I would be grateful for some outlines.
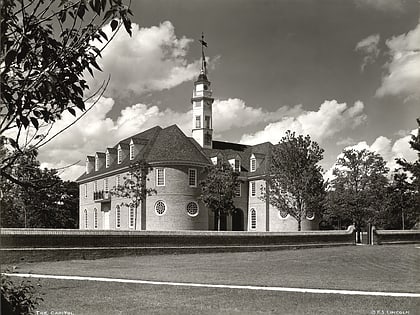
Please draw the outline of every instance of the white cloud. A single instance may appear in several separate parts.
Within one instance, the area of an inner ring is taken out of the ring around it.
[[[191,136],[191,128],[193,121],[192,110],[185,112],[176,112],[170,109],[161,110],[158,106],[138,103],[124,108],[115,120],[106,117],[114,106],[114,99],[102,97],[94,107],[72,127],[64,132],[58,137],[43,147],[40,151],[39,159],[43,162],[42,166],[50,168],[60,168],[74,163],[81,159],[79,164],[63,171],[62,178],[75,180],[84,170],[82,165],[86,155],[93,155],[96,151],[104,152],[107,147],[113,146],[121,140],[125,138],[157,125],[164,127],[174,124],[178,125],[187,136]],[[262,109],[247,106],[242,99],[215,100],[213,114],[214,128],[217,133],[222,133],[233,128],[255,125],[262,121],[266,122],[278,119],[283,115],[301,112],[301,105],[293,108],[283,107],[274,112],[269,112]],[[53,134],[74,121],[74,117],[65,112],[62,119],[55,124],[51,134]]]
[[[381,85],[376,92],[376,96],[381,97],[387,95],[403,95],[412,98],[420,98],[420,23],[414,29],[405,34],[400,35],[387,40],[386,42],[391,58],[389,62],[386,66],[388,72],[382,79]]]
[[[403,9],[403,4],[404,0],[355,0],[356,6],[360,7],[361,8],[370,8],[375,9],[381,11],[388,11],[392,12],[397,11],[402,11]]]
[[[380,36],[379,34],[375,34],[367,37],[358,42],[355,48],[355,50],[360,52],[364,55],[363,62],[361,66],[361,70],[364,71],[365,66],[374,62],[377,58],[380,52],[380,50],[378,47]]]
[[[274,143],[278,142],[288,129],[304,135],[309,134],[313,140],[320,142],[347,128],[353,128],[359,125],[367,118],[363,112],[364,104],[360,101],[355,102],[353,106],[348,107],[346,103],[338,103],[335,99],[321,104],[318,111],[303,111],[295,116],[287,116],[276,122],[268,124],[264,129],[253,134],[245,134],[242,138],[240,142],[250,144],[255,144],[268,141]]]
[[[132,23],[132,38],[122,28],[104,50],[98,63],[104,72],[95,72],[95,78],[88,82],[93,91],[111,74],[111,80],[107,90],[107,95],[124,95],[128,92],[134,95],[140,95],[147,92],[168,89],[178,85],[185,81],[191,80],[200,70],[200,60],[189,63],[186,58],[189,47],[193,40],[185,37],[177,38],[175,34],[175,28],[169,20],[158,25],[147,28],[140,28],[138,24]],[[111,37],[110,26],[106,25],[103,30]],[[102,48],[103,44],[96,42],[97,47]]]

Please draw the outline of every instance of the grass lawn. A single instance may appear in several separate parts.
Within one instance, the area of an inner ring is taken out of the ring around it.
[[[405,292],[420,293],[419,279],[420,249],[413,245],[403,246],[357,246],[259,252],[170,255],[126,257],[91,260],[81,260],[40,263],[25,263],[18,265],[16,272],[41,274],[91,276],[147,280],[202,283],[334,289],[372,291]],[[39,311],[66,311],[75,314],[263,314],[267,313],[280,314],[420,314],[420,298],[406,298],[279,292],[257,291],[234,289],[178,287],[159,285],[112,283],[103,283],[90,281],[52,280],[42,279],[41,283],[45,301],[39,307]]]

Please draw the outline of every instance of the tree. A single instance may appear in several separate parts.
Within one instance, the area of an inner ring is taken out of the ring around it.
[[[386,204],[385,211],[379,213],[376,222],[376,226],[383,229],[410,229],[415,225],[418,214],[415,204],[415,193],[413,189],[413,184],[408,181],[408,177],[406,173],[402,173],[397,170],[394,174],[393,179],[386,188]]]
[[[30,150],[31,155],[24,155],[20,156],[13,168],[13,176],[23,182],[32,182],[35,186],[21,186],[14,183],[3,177],[0,180],[0,189],[2,196],[0,201],[1,217],[0,226],[5,227],[58,228],[78,228],[78,198],[79,191],[77,183],[68,181],[62,181],[58,175],[56,170],[45,169],[41,169],[38,161],[36,160],[37,154],[37,150]],[[0,153],[5,151],[3,147]]]
[[[120,204],[126,206],[129,208],[134,208],[135,212],[134,221],[134,226],[137,230],[137,225],[138,219],[137,217],[138,207],[141,206],[145,207],[145,202],[146,198],[156,192],[156,190],[151,188],[147,188],[147,176],[152,169],[149,164],[144,161],[140,161],[134,163],[129,166],[128,176],[123,177],[123,181],[122,185],[117,186],[110,191],[111,194],[117,197],[127,199]],[[145,221],[145,218],[143,216],[142,225]],[[142,229],[145,229],[145,226],[142,226]],[[142,213],[146,213],[143,210]]]
[[[325,193],[324,184],[321,167],[316,164],[323,159],[323,149],[315,142],[311,140],[309,135],[303,137],[302,135],[296,136],[295,132],[289,130],[279,143],[274,148],[271,161],[268,179],[268,184],[263,198],[279,210],[287,213],[297,220],[298,226],[298,231],[300,231],[302,218],[306,216],[309,212],[316,213],[320,213]]]
[[[30,182],[21,182],[13,175],[12,168],[19,156],[26,155],[28,150],[37,150],[61,132],[48,136],[53,125],[66,110],[76,117],[76,109],[86,111],[85,102],[97,94],[104,93],[101,89],[89,96],[89,87],[84,77],[88,71],[93,77],[93,69],[101,70],[96,61],[108,42],[115,36],[115,32],[123,25],[131,36],[131,23],[128,15],[132,14],[128,6],[123,4],[122,0],[18,0],[3,0],[1,4],[0,47],[0,87],[1,91],[0,126],[1,142],[8,145],[10,149],[0,162],[0,174],[17,184],[31,186]],[[114,35],[110,38],[102,31],[102,27],[109,22]],[[97,48],[94,41],[105,42],[102,49]]]
[[[231,165],[225,163],[221,163],[210,167],[205,171],[207,172],[205,180],[201,181],[200,185],[202,189],[201,195],[201,199],[206,206],[214,213],[217,220],[217,230],[220,231],[221,216],[231,214],[235,209],[234,201],[235,193],[240,182],[238,178],[239,174],[232,169]]]
[[[420,118],[418,118],[417,121],[418,124],[417,135],[412,135],[411,141],[409,142],[412,149],[416,151],[418,156],[417,160],[411,163],[406,161],[405,159],[397,159],[397,163],[402,167],[403,171],[408,172],[408,178],[411,182],[412,188],[414,195],[413,207],[412,211],[417,215],[417,221],[419,221],[420,213]]]
[[[329,202],[329,210],[338,217],[351,220],[355,226],[356,230],[360,232],[362,226],[368,223],[374,223],[377,215],[384,210],[385,204],[385,190],[387,186],[387,180],[386,175],[389,171],[383,158],[379,155],[365,149],[359,151],[354,149],[346,149],[338,159],[333,172],[334,179],[331,180],[331,192]]]

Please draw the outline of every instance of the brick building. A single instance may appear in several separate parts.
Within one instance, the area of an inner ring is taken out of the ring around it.
[[[122,140],[114,146],[86,158],[86,172],[76,180],[80,187],[80,202],[79,215],[80,229],[145,230],[215,230],[215,215],[199,200],[200,190],[199,183],[205,175],[204,168],[221,160],[229,162],[234,169],[240,173],[241,183],[235,198],[236,211],[230,216],[221,219],[221,230],[264,231],[297,231],[297,221],[289,215],[278,210],[261,198],[261,190],[264,186],[273,145],[268,142],[252,146],[212,140],[212,108],[213,100],[203,52],[202,65],[198,78],[194,83],[193,95],[191,101],[193,107],[192,128],[192,137],[188,137],[175,125],[164,128],[157,126]],[[108,193],[111,188],[122,184],[123,178],[128,176],[129,165],[137,161],[145,161],[154,168],[148,175],[147,185],[157,192],[148,198],[137,210],[122,205],[123,200]],[[302,221],[302,230],[318,229],[318,220],[312,215]]]

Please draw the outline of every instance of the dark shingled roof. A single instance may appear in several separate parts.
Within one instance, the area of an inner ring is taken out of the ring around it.
[[[201,147],[191,138],[186,136],[175,124],[163,129],[157,126],[131,137],[124,139],[114,146],[114,150],[120,145],[124,148],[128,148],[132,138],[141,139],[141,143],[145,145],[137,155],[133,161],[130,161],[128,155],[121,164],[113,163],[110,167],[102,169],[98,171],[93,171],[88,174],[85,173],[78,178],[77,181],[82,181],[92,177],[123,168],[136,161],[145,160],[149,163],[158,162],[187,162],[205,164],[210,164],[211,162],[204,153]]]
[[[105,153],[103,152],[96,152],[96,155],[99,157],[103,157],[104,158],[105,157]]]

